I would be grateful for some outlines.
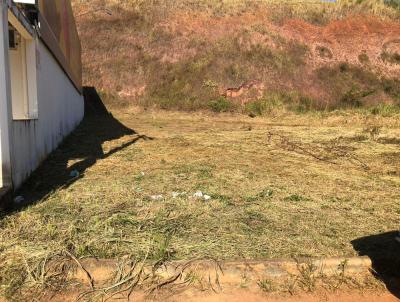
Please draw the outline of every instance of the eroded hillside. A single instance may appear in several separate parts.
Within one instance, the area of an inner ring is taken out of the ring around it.
[[[210,108],[215,111],[245,110],[258,114],[280,108],[298,111],[355,107],[374,107],[379,104],[398,104],[400,99],[400,32],[399,11],[378,1],[342,1],[337,4],[277,4],[272,1],[246,1],[238,3],[234,1],[169,1],[80,1],[76,0],[74,4],[83,45],[85,84],[98,87],[110,104],[137,104],[150,107],[191,110]]]

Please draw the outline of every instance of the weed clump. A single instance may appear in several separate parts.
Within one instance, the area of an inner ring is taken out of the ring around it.
[[[295,202],[306,201],[309,199],[301,195],[297,194],[293,194],[291,195],[290,195],[284,198],[285,201]]]
[[[320,57],[324,58],[331,59],[333,58],[333,54],[331,50],[328,48],[324,46],[317,46],[317,48],[316,49]]]
[[[217,113],[228,112],[233,111],[234,107],[233,103],[228,100],[224,97],[220,97],[210,102],[209,103],[209,107],[212,111]]]
[[[288,92],[266,92],[263,97],[255,101],[250,102],[245,105],[244,111],[248,114],[254,116],[261,116],[271,114],[275,111],[284,110],[297,113],[303,113],[308,112],[317,108],[317,102],[311,98],[307,97],[296,91],[290,91]]]
[[[396,52],[392,53],[385,51],[381,53],[381,59],[385,62],[391,63],[394,64],[400,64],[400,54]]]
[[[372,93],[372,91],[364,91],[359,88],[360,87],[354,86],[353,86],[341,97],[340,102],[341,107],[348,108],[358,108],[362,106],[362,98],[366,97]]]
[[[373,114],[374,115],[379,115],[385,117],[389,117],[398,114],[400,114],[400,104],[380,104],[376,106],[374,106],[368,109],[369,113]]]
[[[369,56],[365,53],[361,53],[358,57],[359,62],[363,64],[368,64],[370,61]]]
[[[276,291],[276,286],[273,280],[267,279],[269,278],[263,278],[265,279],[258,280],[258,282],[257,283],[261,290],[267,293],[270,293]]]
[[[392,7],[396,9],[400,9],[400,0],[384,0],[385,5]]]

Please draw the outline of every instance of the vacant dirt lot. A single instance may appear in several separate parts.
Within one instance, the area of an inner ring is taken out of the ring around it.
[[[210,258],[215,259],[245,259],[367,255],[378,261],[390,259],[394,269],[400,264],[392,231],[398,229],[400,182],[399,120],[397,116],[385,118],[353,112],[331,113],[325,115],[287,115],[254,119],[240,115],[215,115],[203,113],[150,112],[132,108],[106,116],[88,117],[79,128],[46,162],[20,192],[26,203],[35,203],[19,212],[5,214],[0,220],[1,282],[3,290],[10,295],[23,284],[41,285],[54,282],[44,271],[47,261],[75,257],[112,258],[126,256],[161,263],[174,259]]]
[[[106,257],[119,255],[124,252],[145,253],[149,244],[157,237],[157,241],[169,243],[167,249],[171,257],[178,258],[212,256],[220,259],[307,256],[335,256],[356,254],[350,241],[361,237],[398,229],[400,169],[398,119],[351,115],[333,115],[324,119],[311,115],[279,117],[272,119],[253,119],[241,116],[174,113],[162,112],[131,112],[124,110],[107,119],[89,118],[48,161],[30,182],[36,188],[26,187],[25,198],[46,188],[74,170],[80,171],[80,177],[71,181],[66,188],[54,191],[38,204],[24,212],[6,217],[2,222],[3,243],[15,237],[24,240],[26,232],[31,235],[38,228],[37,241],[46,240],[47,246],[65,239],[72,240],[74,248],[80,255],[93,254]],[[199,191],[210,196],[209,201],[193,195]],[[31,245],[33,240],[29,235],[26,244]],[[29,223],[29,230],[21,226]]]

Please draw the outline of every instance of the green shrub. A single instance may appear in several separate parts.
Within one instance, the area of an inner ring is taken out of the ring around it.
[[[300,113],[304,113],[310,111],[312,108],[313,110],[313,101],[312,99],[305,96],[301,96],[300,95],[299,100],[296,106],[295,111]]]
[[[387,117],[388,116],[392,116],[398,114],[400,114],[400,104],[380,104],[378,105],[368,109],[369,112],[374,115],[379,115]]]
[[[285,106],[287,110],[298,113],[305,113],[313,110],[318,109],[318,102],[317,102],[311,98],[300,93],[296,91],[292,91],[290,92],[285,92],[280,94],[282,102]]]
[[[259,100],[245,104],[245,112],[251,115],[260,116],[264,114],[265,109],[266,105],[265,100]]]
[[[362,98],[366,97],[374,92],[373,90],[368,91],[360,89],[358,86],[354,85],[351,89],[344,93],[344,94],[340,100],[340,104],[339,105],[345,108],[358,108],[362,106]]]
[[[400,9],[400,0],[384,0],[385,5],[387,5],[394,8],[399,9]]]
[[[265,114],[269,114],[275,109],[282,107],[284,103],[286,103],[290,98],[289,96],[279,92],[268,92],[260,99],[250,102],[245,105],[245,113],[257,116],[261,116]]]
[[[245,113],[257,116],[261,116],[266,114],[270,114],[274,109],[281,109],[283,108],[289,111],[300,113],[305,113],[317,109],[317,102],[314,100],[295,91],[285,92],[282,91],[278,92],[269,92],[265,94],[263,98],[252,102],[247,103],[245,106]]]
[[[382,85],[383,89],[385,92],[386,93],[399,101],[400,101],[400,81],[396,79],[383,79],[382,81]]]
[[[224,112],[228,112],[233,111],[234,107],[232,103],[227,99],[224,97],[220,97],[216,99],[209,102],[209,108],[213,111],[219,113]]]

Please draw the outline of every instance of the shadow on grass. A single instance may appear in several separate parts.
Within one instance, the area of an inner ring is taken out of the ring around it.
[[[99,160],[104,159],[120,151],[141,140],[152,140],[152,138],[137,133],[132,129],[125,126],[116,119],[113,116],[105,107],[95,88],[91,87],[84,87],[85,109],[85,116],[82,122],[73,133],[66,138],[63,142],[32,175],[16,194],[24,197],[24,202],[20,204],[13,203],[7,207],[1,216],[9,214],[13,212],[22,210],[26,207],[42,200],[47,196],[56,190],[68,187],[80,178],[84,176],[85,171]],[[119,139],[125,136],[133,136],[129,141],[105,153],[102,147],[103,142]],[[69,165],[70,160],[75,163]]]
[[[360,238],[352,241],[353,246],[360,256],[368,256],[371,260],[373,273],[375,277],[383,281],[390,292],[399,299],[400,297],[400,243],[395,238],[399,235],[398,231],[391,232],[385,233]]]

